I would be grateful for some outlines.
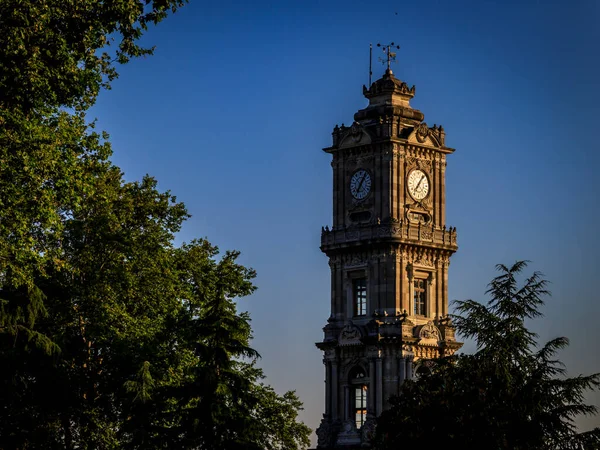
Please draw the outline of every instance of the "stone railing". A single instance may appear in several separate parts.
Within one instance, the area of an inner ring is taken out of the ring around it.
[[[402,222],[383,224],[369,224],[345,228],[333,229],[326,227],[322,228],[321,243],[322,248],[334,245],[351,243],[355,241],[389,239],[419,243],[428,243],[439,244],[453,249],[457,249],[457,235],[456,228],[436,227],[428,225],[412,224],[407,221]]]

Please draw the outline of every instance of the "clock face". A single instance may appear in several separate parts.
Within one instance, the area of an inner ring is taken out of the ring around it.
[[[362,200],[369,194],[371,186],[371,178],[368,172],[363,169],[358,169],[352,176],[350,183],[350,190],[353,197],[358,200]]]
[[[423,199],[428,196],[429,190],[429,181],[426,174],[421,170],[417,169],[410,172],[408,176],[407,182],[408,190],[410,194],[415,200],[419,201]]]

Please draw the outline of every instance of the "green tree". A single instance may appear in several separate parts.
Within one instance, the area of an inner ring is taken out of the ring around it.
[[[289,450],[308,446],[310,429],[297,421],[297,414],[302,405],[292,391],[280,397],[271,388],[259,382],[264,374],[252,364],[259,354],[249,346],[251,336],[250,319],[247,313],[237,314],[233,298],[250,294],[255,288],[249,281],[255,276],[255,272],[237,264],[238,252],[227,252],[219,262],[213,260],[219,250],[205,241],[197,241],[180,249],[180,276],[186,280],[185,313],[176,327],[190,339],[187,347],[199,357],[192,369],[193,376],[191,381],[164,393],[179,406],[180,422],[173,430],[175,435],[183,437],[183,442],[192,444],[193,448]],[[248,357],[252,363],[239,358]]]
[[[60,351],[50,355],[24,345],[10,345],[1,354],[3,388],[0,392],[0,442],[4,448],[203,448],[208,449],[253,448],[293,449],[307,445],[310,430],[296,420],[301,404],[292,392],[281,397],[260,383],[262,372],[253,366],[258,354],[250,347],[251,331],[248,313],[238,313],[235,299],[253,293],[254,271],[236,263],[238,252],[228,252],[218,260],[218,249],[203,239],[175,248],[171,241],[188,213],[170,194],[157,192],[155,180],[147,177],[142,182],[124,183],[117,168],[108,167],[95,173],[97,185],[84,203],[65,220],[62,246],[66,263],[62,269],[35,280],[45,297],[46,318],[35,323],[35,330],[51,338]]]
[[[152,50],[138,45],[137,41],[150,24],[159,22],[183,4],[183,0],[109,0],[100,2],[95,0],[1,0],[0,5],[0,193],[0,273],[2,277],[2,291],[0,295],[0,340],[24,340],[48,353],[55,352],[59,349],[50,339],[34,329],[35,322],[46,315],[43,293],[33,280],[51,267],[60,268],[65,263],[61,247],[64,218],[85,199],[92,187],[88,185],[93,174],[88,166],[107,161],[111,148],[104,142],[106,135],[93,132],[93,123],[87,123],[85,112],[95,101],[100,90],[108,87],[117,75],[115,63],[125,63],[131,58],[151,54]]]
[[[600,447],[600,427],[588,432],[579,432],[574,421],[578,415],[594,415],[598,408],[584,403],[584,392],[600,387],[600,374],[585,376],[567,377],[565,368],[555,356],[557,351],[568,345],[567,338],[556,338],[538,348],[536,334],[526,328],[525,320],[540,317],[547,284],[540,273],[533,273],[520,287],[517,277],[527,265],[522,260],[511,267],[496,266],[502,274],[492,280],[487,291],[491,298],[486,305],[471,300],[455,302],[458,315],[452,317],[459,333],[464,337],[474,339],[478,350],[472,355],[463,354],[433,361],[428,370],[421,373],[418,380],[405,382],[399,396],[393,400],[391,409],[383,413],[378,420],[376,436],[377,448],[383,450],[419,444],[427,448],[442,446],[470,449],[480,448],[541,450],[546,449],[595,449]]]
[[[160,192],[154,179],[148,176],[138,182],[125,182],[121,170],[110,162],[112,151],[107,134],[96,132],[85,114],[100,92],[117,76],[116,64],[153,52],[136,44],[149,24],[157,23],[184,3],[179,0],[40,0],[32,1],[0,0],[0,449],[233,448],[295,448],[307,445],[308,429],[296,419],[301,405],[293,392],[279,396],[261,383],[262,372],[254,366],[258,355],[250,346],[251,330],[248,314],[237,312],[237,299],[253,292],[253,271],[236,263],[238,252],[228,252],[218,260],[218,249],[203,239],[176,248],[174,237],[189,214],[170,192]]]

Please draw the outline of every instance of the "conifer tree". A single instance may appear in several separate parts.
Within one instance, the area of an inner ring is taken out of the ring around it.
[[[536,334],[526,328],[526,321],[540,317],[544,296],[549,294],[546,288],[547,282],[540,273],[534,273],[519,286],[518,276],[528,264],[522,260],[511,266],[497,265],[501,274],[492,280],[487,291],[491,298],[487,305],[470,300],[456,302],[456,315],[452,316],[457,330],[463,337],[474,339],[478,350],[472,355],[463,354],[432,361],[427,370],[421,372],[418,379],[404,382],[400,395],[391,402],[393,406],[378,419],[376,436],[377,448],[383,450],[419,444],[425,448],[447,447],[469,449],[484,448],[522,450],[589,449],[600,448],[600,428],[581,433],[576,427],[575,418],[580,415],[594,415],[598,409],[584,402],[585,391],[600,387],[600,374],[584,376],[568,377],[564,366],[554,355],[569,344],[566,338],[556,338],[539,347]]]

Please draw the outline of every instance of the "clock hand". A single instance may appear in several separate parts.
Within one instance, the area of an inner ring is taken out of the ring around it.
[[[367,175],[363,176],[359,182],[358,186],[357,187],[357,192],[359,192],[366,177],[366,176]]]
[[[417,184],[414,190],[416,191],[414,192],[416,192],[421,184],[421,182],[427,177],[423,176],[422,177]]]

